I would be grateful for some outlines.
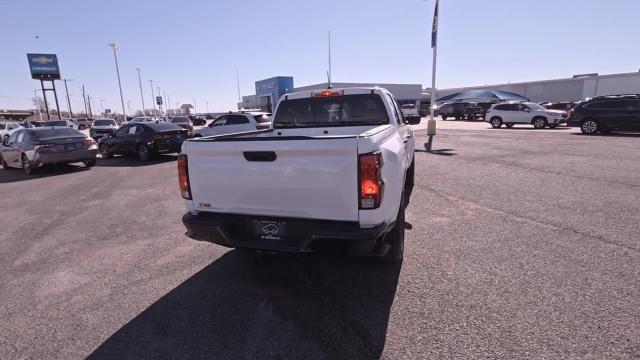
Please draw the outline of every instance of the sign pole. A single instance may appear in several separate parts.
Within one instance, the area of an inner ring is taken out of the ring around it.
[[[436,98],[436,78],[437,44],[437,38],[439,14],[439,0],[436,0],[432,30],[432,47],[433,51],[432,70],[432,82],[430,106],[430,118],[427,124],[427,130],[428,140],[425,146],[427,152],[431,152],[433,138],[436,134],[435,107]]]
[[[51,80],[52,86],[52,88],[54,95],[56,106],[59,120],[60,119],[62,119],[58,100],[57,96],[57,92],[55,86],[55,81],[53,80]]]
[[[47,120],[51,120],[50,115],[46,93],[44,86],[44,81],[41,79],[40,81],[44,100],[45,104],[45,107],[47,116]]]

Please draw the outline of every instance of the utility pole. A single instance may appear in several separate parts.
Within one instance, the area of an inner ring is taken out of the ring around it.
[[[197,114],[196,100],[194,97],[193,101],[194,103],[193,107],[194,105],[194,115]]]
[[[89,112],[88,114],[87,105],[87,101],[85,93],[85,87],[83,83],[82,88],[82,92],[83,100],[85,111],[85,116],[88,116]]]
[[[118,81],[120,95],[123,114],[123,121],[126,121],[127,114],[125,110],[122,88],[120,76],[118,60],[117,55],[117,50],[120,50],[119,49],[118,45],[114,43],[109,43],[111,44],[108,44],[113,50],[116,68]]]
[[[152,93],[152,99],[153,109],[155,112],[156,108],[156,104],[154,91],[153,84],[153,80],[149,80]]]
[[[87,102],[89,110],[89,119],[93,119],[92,106],[91,102],[91,98],[90,94],[87,94]]]
[[[144,100],[143,92],[141,83],[141,79],[140,68],[136,68],[138,75],[139,82],[140,96],[141,94],[142,108],[143,116],[146,116]]]
[[[66,95],[68,104],[69,117],[73,119],[73,115],[71,107],[70,100],[67,83],[69,81],[74,81],[71,79],[63,79],[65,86]]]
[[[100,101],[101,113],[103,117],[105,116],[104,111],[103,102],[104,104],[105,99],[101,99]]]
[[[38,91],[42,91],[40,89],[36,89],[35,91],[34,89],[34,95],[36,99],[38,110],[40,121],[43,121],[42,115],[41,108],[38,95],[37,94]]]

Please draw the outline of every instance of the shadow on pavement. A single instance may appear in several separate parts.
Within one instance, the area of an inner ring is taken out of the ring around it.
[[[640,133],[635,133],[615,132],[611,132],[609,133],[600,133],[595,136],[596,137],[623,137],[640,138]],[[580,132],[576,132],[571,135],[577,135],[581,136],[590,137],[590,135],[586,135]]]
[[[115,156],[109,159],[98,159],[97,166],[104,167],[137,167],[153,165],[177,160],[177,154],[162,154],[153,156],[150,160],[146,161],[140,160],[134,156]]]
[[[455,149],[437,149],[429,151],[428,151],[424,149],[416,149],[413,151],[417,152],[429,154],[433,155],[448,156],[455,156],[459,154],[452,152]]]
[[[561,126],[553,128],[536,129],[532,126],[526,124],[522,124],[522,126],[518,127],[519,126],[514,126],[510,128],[508,128],[504,126],[501,127],[496,129],[490,126],[487,127],[487,129],[498,130],[519,130],[540,131],[561,131],[574,130],[577,128]]]
[[[0,183],[10,183],[59,176],[68,175],[91,170],[78,162],[77,166],[76,164],[52,166],[48,166],[37,170],[37,172],[32,175],[28,175],[20,168],[12,168],[4,169],[0,168]]]
[[[323,358],[368,359],[379,358],[384,346],[390,308],[393,303],[401,265],[386,265],[373,260],[342,257],[270,255],[265,257],[235,249],[225,254],[161,298],[112,335],[90,355],[87,359],[192,359]]]

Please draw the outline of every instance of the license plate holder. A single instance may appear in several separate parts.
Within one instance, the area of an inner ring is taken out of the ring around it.
[[[257,239],[264,241],[283,241],[286,239],[287,231],[287,227],[285,222],[269,221],[253,220],[253,232]]]

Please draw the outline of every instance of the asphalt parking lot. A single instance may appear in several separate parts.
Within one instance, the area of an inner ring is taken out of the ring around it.
[[[187,239],[180,220],[184,210],[178,190],[175,157],[167,154],[145,164],[131,157],[102,160],[91,170],[73,166],[29,177],[19,170],[0,170],[2,205],[0,224],[0,359],[89,359],[298,358],[370,358],[631,359],[640,357],[640,135],[625,134],[587,137],[574,128],[534,130],[530,127],[492,130],[486,122],[440,122],[432,153],[416,151],[416,184],[407,214],[405,259],[401,266],[382,265],[372,260],[330,256],[257,256]],[[425,133],[422,124],[416,134],[423,140]]]

